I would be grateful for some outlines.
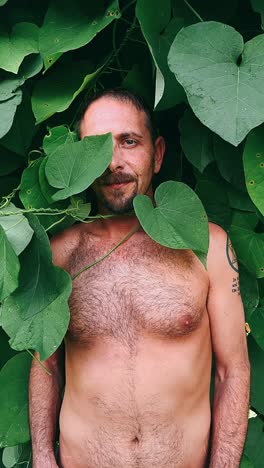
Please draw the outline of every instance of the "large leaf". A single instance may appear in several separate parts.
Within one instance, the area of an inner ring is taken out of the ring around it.
[[[181,141],[181,145],[186,157],[190,161],[201,173],[209,163],[214,159],[213,148],[213,134],[203,125],[200,122],[191,111],[188,108],[180,122]]]
[[[201,122],[227,141],[234,145],[238,145],[252,129],[264,121],[264,92],[263,88],[264,68],[264,35],[255,37],[244,45],[242,36],[231,27],[217,22],[204,22],[193,25],[181,30],[176,37],[169,52],[169,65],[178,80],[184,88],[191,106],[194,112]],[[241,64],[237,64],[241,55]]]
[[[69,321],[69,309],[67,301],[71,292],[71,278],[66,272],[52,264],[51,252],[47,235],[35,216],[30,216],[30,222],[34,230],[34,235],[30,244],[20,257],[21,268],[19,276],[19,288],[5,300],[2,310],[2,326],[10,337],[10,345],[17,350],[32,348],[40,352],[41,359],[45,359],[55,351],[60,344],[66,332]]]
[[[264,130],[263,125],[250,133],[246,141],[243,157],[246,182],[246,186],[249,194],[252,200],[257,207],[261,212],[264,216]]]
[[[264,28],[264,7],[263,0],[251,0],[251,4],[253,9],[258,13],[261,15],[261,24],[263,30]]]
[[[15,25],[10,33],[9,33],[2,28],[0,30],[0,68],[13,73],[17,73],[22,62],[25,56],[34,53],[38,53],[38,35],[39,31],[37,25],[30,23],[20,23]]]
[[[258,307],[253,313],[250,319],[250,326],[252,335],[257,343],[264,352],[264,307]]]
[[[46,166],[46,175],[49,183],[54,187],[59,189],[53,197],[54,200],[64,199],[74,194],[80,193],[92,184],[106,169],[111,162],[112,154],[112,137],[111,132],[103,135],[86,137],[82,141],[66,144],[60,147],[49,156]]]
[[[201,202],[195,193],[186,185],[180,182],[169,181],[161,184],[155,191],[155,201],[156,207],[154,208],[152,202],[148,196],[144,195],[137,195],[133,202],[136,215],[141,225],[147,234],[155,241],[167,247],[178,249],[192,249],[202,262],[205,264],[209,241],[208,232],[208,224],[207,217]]]
[[[156,84],[155,106],[159,110],[173,106],[183,100],[184,96],[183,90],[169,69],[166,58],[168,54],[170,46],[176,34],[183,25],[183,20],[180,18],[174,18],[169,24],[171,17],[171,0],[166,0],[162,2],[159,0],[137,0],[136,14],[141,26],[142,32],[147,42],[157,69]]]
[[[22,175],[21,182],[21,187],[19,195],[22,202],[25,208],[29,209],[34,208],[46,208],[50,205],[42,193],[39,181],[39,169],[43,159],[41,158],[35,161],[28,167],[24,170]]]
[[[0,138],[2,138],[10,129],[12,125],[16,111],[18,105],[21,103],[22,99],[22,92],[19,90],[17,90],[15,95],[7,100],[3,101],[0,101]]]
[[[30,226],[26,217],[21,214],[19,209],[15,207],[11,202],[9,205],[4,208],[0,208],[0,225],[4,229],[5,233],[15,252],[18,255],[24,250],[29,243],[33,235],[33,230]],[[7,216],[7,213],[12,213],[12,216]],[[18,214],[13,215],[13,213],[18,213]]]
[[[34,90],[32,97],[32,108],[37,122],[37,124],[47,119],[57,112],[61,112],[67,109],[80,92],[84,90],[89,85],[102,69],[102,66],[91,72],[91,65],[83,62],[76,62],[74,66],[66,65],[60,65],[46,75],[42,80],[38,81]]]
[[[264,351],[259,347],[254,339],[250,334],[248,337],[248,345],[249,357],[251,365],[251,377],[250,394],[250,398],[251,406],[256,410],[262,414],[264,414],[264,403],[263,398],[264,386],[263,363],[264,355]]]
[[[39,44],[40,42],[40,51],[43,58],[46,69],[50,67],[61,55],[64,52],[71,50],[77,49],[87,44],[103,29],[115,19],[120,18],[120,13],[118,4],[118,0],[113,0],[105,10],[103,7],[103,2],[98,0],[95,2],[84,2],[81,0],[77,0],[73,3],[62,0],[53,0],[50,5],[48,10],[42,27],[40,30]]]
[[[0,408],[0,447],[10,446],[25,442],[30,439],[28,420],[28,390],[29,372],[31,364],[31,356],[27,353],[20,353],[10,359],[2,369],[0,373],[0,399],[1,403]]]
[[[18,285],[18,275],[20,266],[18,258],[6,236],[4,229],[0,225],[0,256],[1,260],[0,267],[0,303],[4,299],[16,289]]]

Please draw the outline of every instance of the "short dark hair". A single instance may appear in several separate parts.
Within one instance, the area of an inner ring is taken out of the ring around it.
[[[146,119],[146,125],[150,133],[153,145],[157,137],[157,132],[155,124],[153,119],[153,115],[149,107],[146,103],[141,97],[130,91],[126,89],[122,88],[110,88],[95,92],[95,94],[86,96],[81,105],[79,109],[78,114],[76,119],[75,128],[80,138],[80,127],[85,113],[91,104],[103,97],[109,97],[118,101],[130,103],[137,109],[145,113]]]

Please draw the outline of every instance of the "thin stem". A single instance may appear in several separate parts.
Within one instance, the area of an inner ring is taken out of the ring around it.
[[[123,238],[112,248],[105,254],[101,257],[96,260],[90,264],[84,267],[75,274],[72,277],[72,281],[82,273],[90,268],[95,265],[102,261],[106,258],[122,244],[127,240],[138,230],[140,226],[138,225],[134,228]]]
[[[62,222],[66,219],[67,215],[64,215],[62,218],[52,224],[47,228],[44,230],[47,232],[54,227]]]
[[[50,376],[53,375],[48,370],[36,356],[28,349],[25,350],[30,354],[33,359],[35,359],[45,372]]]
[[[188,1],[189,0],[184,0],[184,2],[187,6],[192,12],[199,20],[199,21],[203,22],[204,21],[202,17],[200,15],[191,5]]]

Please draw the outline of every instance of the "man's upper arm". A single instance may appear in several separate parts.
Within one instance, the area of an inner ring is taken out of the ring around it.
[[[217,225],[210,223],[210,243],[208,255],[207,265],[210,284],[207,304],[210,324],[213,348],[216,363],[217,373],[222,380],[230,369],[240,366],[248,366],[248,359],[245,326],[244,310],[239,289],[239,278],[238,267],[234,251],[225,231]]]

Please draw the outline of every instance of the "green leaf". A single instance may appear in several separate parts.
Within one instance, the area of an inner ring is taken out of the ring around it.
[[[38,124],[47,119],[57,112],[65,111],[79,94],[86,88],[92,84],[95,78],[103,67],[100,67],[91,73],[91,65],[84,62],[74,63],[74,66],[64,65],[59,65],[46,75],[42,80],[38,81],[33,92],[32,99],[32,109],[36,119],[36,123]]]
[[[256,206],[264,216],[264,133],[263,125],[250,133],[246,141],[243,157],[246,182],[246,185],[249,195]]]
[[[0,68],[13,73],[17,73],[22,62],[25,57],[30,54],[38,52],[38,36],[39,32],[38,28],[35,24],[29,23],[24,22],[24,23],[15,24],[11,32],[9,33],[2,28],[0,30]]]
[[[45,17],[43,25],[40,31],[39,41],[40,45],[40,51],[44,61],[46,70],[60,57],[62,53],[79,48],[87,44],[103,29],[115,19],[120,18],[120,12],[117,0],[113,0],[108,7],[104,10],[102,1],[98,1],[94,3],[88,2],[85,3],[80,0],[77,0],[73,3],[62,0],[53,0],[50,4],[49,8]]]
[[[25,442],[30,439],[28,420],[28,388],[29,374],[31,363],[31,356],[27,353],[20,353],[10,359],[2,369],[0,373],[0,399],[1,403],[0,408],[0,447],[10,446]]]
[[[243,192],[228,184],[226,189],[229,201],[230,207],[238,210],[247,211],[251,211],[255,212],[256,209],[247,192]]]
[[[35,132],[35,120],[32,112],[30,99],[28,95],[24,93],[22,102],[19,106],[15,115],[12,127],[6,135],[2,139],[0,143],[5,147],[11,151],[20,155],[27,157],[27,153],[31,143],[33,136]]]
[[[248,346],[249,356],[251,367],[251,377],[250,394],[250,398],[251,406],[255,409],[262,414],[264,413],[264,406],[263,397],[264,387],[263,364],[264,354],[263,350],[259,347],[253,337],[249,335],[248,338]]]
[[[10,129],[12,125],[16,111],[18,105],[21,103],[22,99],[22,92],[19,90],[17,90],[16,94],[12,97],[7,100],[3,101],[0,101],[0,138],[2,138]]]
[[[177,35],[170,50],[168,58],[170,67],[177,79],[184,88],[189,102],[194,112],[201,122],[227,141],[236,146],[242,141],[252,128],[256,127],[264,121],[264,92],[263,88],[264,36],[260,35],[247,42],[244,47],[242,36],[230,26],[215,22],[204,22],[193,25],[181,30]],[[241,55],[241,65],[236,64]]]
[[[46,154],[49,155],[52,153],[61,145],[77,141],[78,139],[76,132],[72,132],[66,125],[62,125],[60,126],[54,127],[50,129],[49,128],[49,133],[44,137],[43,142],[43,149]]]
[[[244,453],[252,463],[254,468],[263,468],[264,450],[264,442],[263,423],[259,417],[253,417],[255,418],[250,418],[249,423],[246,441],[244,451]]]
[[[2,326],[10,338],[10,345],[17,350],[32,348],[40,353],[41,359],[45,359],[53,353],[59,346],[66,332],[69,322],[69,314],[68,299],[71,292],[71,278],[64,270],[52,264],[52,258],[48,238],[43,228],[35,216],[30,215],[30,223],[34,230],[34,235],[30,244],[20,257],[21,267],[19,278],[19,288],[5,300],[2,310]]]
[[[2,6],[6,4],[8,0],[0,0],[0,6]]]
[[[239,261],[252,273],[258,278],[264,278],[264,233],[258,233],[254,232],[251,227],[246,225],[242,225],[241,221],[243,218],[243,214],[237,214],[233,218],[229,233],[232,242],[237,255]]]
[[[156,81],[156,86],[155,107],[160,110],[173,106],[183,100],[184,96],[183,90],[169,69],[167,62],[167,57],[172,41],[177,33],[183,25],[183,20],[180,18],[174,18],[170,24],[171,12],[171,0],[166,0],[160,3],[160,0],[137,0],[136,13],[138,19],[144,36],[147,42],[157,70]],[[166,30],[164,31],[165,26]]]
[[[186,157],[190,161],[201,173],[209,163],[214,159],[213,148],[213,134],[203,125],[200,122],[191,111],[190,109],[187,109],[183,117],[180,122],[181,141],[181,145]]]
[[[20,444],[12,447],[8,447],[4,448],[2,460],[5,467],[6,468],[19,468],[20,465],[23,465],[23,467],[22,468],[28,468],[30,459],[31,459],[31,448],[30,443],[26,443],[28,444]],[[26,466],[24,467],[25,462]]]
[[[242,459],[241,460],[239,468],[254,468],[254,466],[252,462],[251,462],[247,456],[243,455]]]
[[[168,181],[161,184],[155,191],[155,200],[156,206],[154,209],[151,199],[145,195],[137,195],[133,202],[136,215],[142,227],[149,236],[155,241],[169,248],[182,249],[192,249],[201,261],[205,265],[209,242],[207,217],[201,202],[194,192],[186,185],[180,182]]]
[[[18,284],[18,275],[20,267],[19,260],[6,236],[4,229],[0,225],[0,256],[1,260],[0,267],[0,303],[8,296],[17,288]]]
[[[106,169],[110,163],[112,158],[112,137],[111,133],[102,135],[86,137],[80,141],[61,146],[49,156],[46,165],[46,174],[49,184],[59,189],[53,197],[54,200],[60,200],[81,192],[91,185]]]
[[[7,207],[0,209],[0,225],[4,229],[5,233],[15,252],[18,255],[24,250],[29,243],[33,235],[33,230],[29,224],[25,216],[21,214],[19,209],[15,207],[11,202]],[[10,216],[2,215],[8,213],[19,213]]]

